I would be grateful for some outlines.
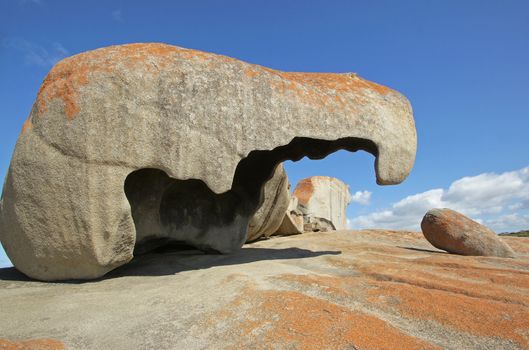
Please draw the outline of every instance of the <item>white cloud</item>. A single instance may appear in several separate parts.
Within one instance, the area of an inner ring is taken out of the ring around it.
[[[123,15],[121,10],[119,9],[112,11],[112,16],[113,20],[119,22],[123,23],[124,21]]]
[[[8,49],[13,49],[23,53],[25,63],[29,65],[35,65],[49,68],[63,58],[69,55],[69,51],[61,44],[57,42],[53,43],[49,49],[42,46],[35,44],[21,38],[16,38],[11,37],[1,41],[2,46]]]
[[[358,191],[352,195],[351,200],[351,202],[355,202],[360,204],[363,205],[368,205],[370,202],[371,197],[372,193],[366,190],[364,191]]]
[[[514,231],[529,228],[529,214],[515,212],[529,208],[529,167],[515,171],[507,172],[501,174],[491,173],[486,173],[475,176],[462,178],[453,182],[448,189],[435,189],[409,196],[393,204],[390,208],[379,210],[369,214],[350,219],[349,223],[351,228],[368,228],[373,227],[399,229],[419,230],[420,221],[426,212],[430,209],[438,207],[444,207],[453,209],[471,217],[475,220],[483,223],[497,231]]]
[[[484,223],[490,226],[496,228],[497,232],[510,231],[516,231],[524,229],[526,230],[529,229],[529,214],[523,214],[513,213],[511,214],[506,214],[499,217],[488,220]]]

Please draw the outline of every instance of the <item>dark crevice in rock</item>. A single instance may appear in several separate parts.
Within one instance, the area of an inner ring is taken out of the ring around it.
[[[356,138],[346,138],[330,141],[307,138],[294,138],[289,144],[270,150],[258,150],[250,152],[247,157],[241,160],[236,168],[231,190],[217,195],[201,180],[195,179],[181,180],[170,178],[164,171],[157,169],[140,169],[129,174],[124,185],[124,191],[129,201],[136,230],[136,240],[135,253],[140,254],[174,242],[182,242],[204,251],[216,251],[227,253],[240,247],[245,241],[249,221],[262,202],[264,185],[272,176],[278,164],[287,160],[297,161],[306,156],[311,159],[321,159],[332,153],[342,149],[352,152],[363,150],[377,156],[378,152],[376,145],[368,140]]]

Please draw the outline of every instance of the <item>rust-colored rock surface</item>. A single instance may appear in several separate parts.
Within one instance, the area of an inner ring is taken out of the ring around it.
[[[65,350],[64,344],[56,340],[50,339],[39,339],[24,341],[13,341],[5,339],[0,339],[0,350]]]
[[[508,257],[513,258],[515,255],[511,248],[492,231],[486,227],[455,211],[445,208],[443,209],[432,209],[426,213],[421,223],[421,229],[426,239],[435,247],[455,254],[481,256],[489,256]]]
[[[351,200],[351,195],[349,192],[349,186],[340,180],[336,178],[325,176],[315,176],[301,180],[297,185],[292,195],[297,198],[303,213],[307,218],[306,223],[310,223],[310,218],[321,218],[331,223],[331,229],[343,230],[347,228],[346,219],[346,209]]]
[[[81,284],[36,282],[27,280],[13,269],[0,269],[0,310],[9,317],[0,317],[0,330],[6,339],[30,339],[44,335],[62,341],[68,349],[271,349],[529,349],[529,238],[501,237],[517,252],[518,259],[453,255],[435,249],[417,232],[366,230],[311,233],[296,236],[280,237],[245,245],[240,251],[230,255],[204,255],[197,251],[173,251],[143,256],[113,272],[104,280]]]

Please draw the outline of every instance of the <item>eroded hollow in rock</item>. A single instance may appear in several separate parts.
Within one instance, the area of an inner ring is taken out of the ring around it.
[[[294,138],[289,144],[270,150],[258,150],[250,152],[247,157],[241,160],[236,169],[231,190],[217,195],[200,179],[181,180],[170,178],[164,171],[157,169],[140,169],[129,174],[124,185],[124,191],[129,201],[136,230],[136,239],[135,254],[140,254],[172,242],[181,242],[205,251],[215,251],[227,253],[239,248],[245,243],[249,220],[259,207],[263,199],[263,187],[267,180],[271,178],[277,165],[286,160],[296,161],[306,156],[311,159],[321,159],[332,153],[342,149],[352,152],[363,150],[377,156],[378,152],[376,145],[372,141],[356,138],[346,138],[330,141],[307,138]]]

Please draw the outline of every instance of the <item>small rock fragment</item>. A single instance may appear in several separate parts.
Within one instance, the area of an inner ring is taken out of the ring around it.
[[[302,234],[304,231],[304,216],[298,208],[298,199],[293,196],[290,199],[289,205],[281,223],[274,235],[279,235],[283,236],[287,235]]]

